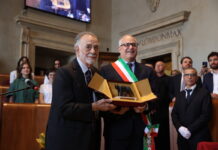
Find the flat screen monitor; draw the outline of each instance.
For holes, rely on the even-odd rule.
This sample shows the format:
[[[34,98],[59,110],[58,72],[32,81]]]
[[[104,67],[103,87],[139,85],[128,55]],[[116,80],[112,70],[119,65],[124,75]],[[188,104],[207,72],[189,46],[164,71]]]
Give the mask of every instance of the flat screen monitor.
[[[39,10],[46,12],[55,14],[57,15],[66,17],[72,19],[78,20],[84,22],[90,22],[91,20],[91,14],[90,1],[92,0],[25,0],[25,7],[33,8]]]

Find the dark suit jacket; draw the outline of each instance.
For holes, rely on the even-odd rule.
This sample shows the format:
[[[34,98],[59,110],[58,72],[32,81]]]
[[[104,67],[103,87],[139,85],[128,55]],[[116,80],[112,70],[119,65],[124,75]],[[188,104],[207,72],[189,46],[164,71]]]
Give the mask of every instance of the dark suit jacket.
[[[170,92],[171,90],[170,95],[171,100],[172,98],[177,96],[180,92],[181,82],[182,74],[179,74],[175,76],[173,77],[172,77],[170,85]],[[202,78],[198,77],[197,84],[200,88],[202,85],[201,79]]]
[[[106,140],[107,138],[120,139],[125,139],[130,136],[135,135],[139,137],[143,137],[145,124],[144,123],[142,119],[140,114],[135,113],[134,110],[129,111],[123,115],[115,115],[111,113],[105,113],[104,119],[105,121],[104,133]],[[142,64],[136,63],[135,64],[135,74],[139,81],[143,79],[148,78],[152,86],[153,85],[154,85],[155,74],[154,73],[150,68]],[[102,76],[106,79],[112,81],[123,81],[122,79],[114,69],[110,63],[109,65],[103,66],[100,71]]]
[[[213,93],[213,85],[214,87],[213,82],[213,74],[209,72],[210,73],[208,73],[204,76],[203,83],[203,87],[204,87],[211,93]]]
[[[172,117],[173,123],[177,130],[178,131],[179,127],[183,126],[188,128],[188,129],[191,133],[191,138],[188,140],[186,140],[178,133],[178,145],[184,144],[184,146],[188,146],[189,149],[192,150],[196,149],[197,143],[201,141],[206,141],[210,140],[210,134],[208,126],[211,116],[211,108],[212,110],[211,98],[209,92],[204,88],[196,87],[193,92],[190,99],[190,103],[189,101],[188,103],[185,97],[185,91],[180,92],[177,96],[175,104],[172,113]]]
[[[85,82],[85,78],[83,73],[76,59],[72,63],[59,69],[56,74],[56,77],[53,84],[53,96],[49,118],[48,123],[46,134],[46,150],[99,150],[100,134],[100,119],[96,118],[92,109],[91,102],[92,104],[92,98],[89,93],[89,90]],[[93,73],[96,71],[92,68]]]

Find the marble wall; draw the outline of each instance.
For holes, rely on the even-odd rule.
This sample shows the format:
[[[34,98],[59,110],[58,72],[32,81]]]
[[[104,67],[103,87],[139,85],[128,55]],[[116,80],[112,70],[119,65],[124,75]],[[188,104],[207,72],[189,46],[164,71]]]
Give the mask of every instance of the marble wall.
[[[24,11],[24,0],[11,1],[13,0],[2,1],[0,7],[0,33],[1,31],[0,38],[0,73],[8,73],[15,68],[16,62],[21,55],[28,55],[31,59],[33,66],[34,64],[34,45],[41,46],[46,39],[55,39],[55,41],[64,41],[59,44],[53,45],[54,46],[49,45],[50,48],[60,48],[66,51],[73,51],[71,47],[75,34],[81,31],[92,31],[96,33],[100,39],[101,43],[101,51],[107,51],[116,52],[118,47],[118,40],[120,36],[126,33],[132,34],[139,29],[155,22],[161,21],[163,18],[167,18],[181,12],[190,12],[188,19],[178,26],[170,29],[175,30],[179,30],[180,34],[179,41],[179,54],[175,57],[172,58],[174,68],[179,68],[179,58],[187,55],[192,57],[194,61],[194,65],[199,71],[202,61],[205,61],[208,54],[212,51],[216,51],[218,46],[218,42],[216,42],[218,38],[218,20],[216,15],[218,14],[218,0],[182,0],[115,0],[92,0],[92,22],[89,24],[79,22],[37,11],[28,9],[27,11]],[[137,39],[144,38],[150,38],[162,33],[170,32],[169,28],[167,27],[156,28],[153,30],[147,30],[145,33],[137,35]],[[47,27],[39,26],[37,27],[33,20],[32,24],[29,22],[31,18],[36,21],[45,22]],[[158,3],[157,7],[150,8],[153,1]],[[143,52],[145,57],[156,54],[147,54]],[[140,50],[148,51],[149,47],[147,47]],[[27,34],[32,35],[28,38]]]
[[[201,66],[202,62],[207,60],[207,55],[212,51],[218,51],[218,42],[216,42],[218,38],[218,20],[216,16],[218,13],[218,0],[182,0],[160,0],[159,5],[156,11],[154,12],[151,11],[150,6],[148,2],[151,0],[119,0],[112,0],[112,47],[113,51],[117,51],[118,41],[119,37],[124,33],[133,34],[130,29],[134,28],[136,29],[145,26],[151,22],[154,22],[183,11],[187,11],[191,13],[188,19],[184,24],[180,26],[181,36],[181,52],[178,57],[177,64],[174,64],[174,66],[179,65],[179,61],[181,57],[185,56],[189,56],[193,58],[194,62],[194,66],[199,70]],[[163,32],[161,31],[157,30],[154,32]],[[153,34],[148,32],[147,34]],[[157,0],[152,0],[153,1],[159,1]]]

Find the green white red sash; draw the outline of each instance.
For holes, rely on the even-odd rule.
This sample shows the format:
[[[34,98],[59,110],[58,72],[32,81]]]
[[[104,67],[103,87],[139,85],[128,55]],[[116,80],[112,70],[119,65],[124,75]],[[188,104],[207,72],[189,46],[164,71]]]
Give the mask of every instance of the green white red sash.
[[[155,138],[158,134],[159,124],[152,125],[150,117],[150,114],[146,115],[143,113],[141,113],[142,118],[145,124],[147,125],[145,129],[144,130],[144,136],[145,134],[144,143],[144,150],[155,150],[154,136]],[[113,67],[120,76],[124,82],[137,82],[138,80],[134,73],[133,73],[129,67],[125,62],[124,60],[120,58],[116,62],[112,63],[112,65]]]
[[[120,58],[120,60],[119,58],[116,62],[112,63],[112,65],[113,67],[123,80],[125,82],[137,82],[138,80],[134,73],[133,73],[129,67],[125,62],[124,60]]]
[[[152,125],[150,115],[148,114],[149,115],[142,114],[143,122],[144,120],[145,124],[147,124],[146,128],[144,130],[144,137],[145,135],[144,142],[144,149],[142,150],[155,150],[155,146],[154,137],[156,137],[158,134],[159,128],[159,124],[156,124]]]

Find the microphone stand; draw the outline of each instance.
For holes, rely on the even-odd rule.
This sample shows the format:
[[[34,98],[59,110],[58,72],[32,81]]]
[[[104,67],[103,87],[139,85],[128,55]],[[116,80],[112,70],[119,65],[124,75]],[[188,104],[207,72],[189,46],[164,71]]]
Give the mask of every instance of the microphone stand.
[[[27,87],[25,88],[24,88],[16,90],[10,92],[2,93],[0,95],[1,96],[9,94],[14,93],[25,90],[30,89],[31,89],[31,87]]]

